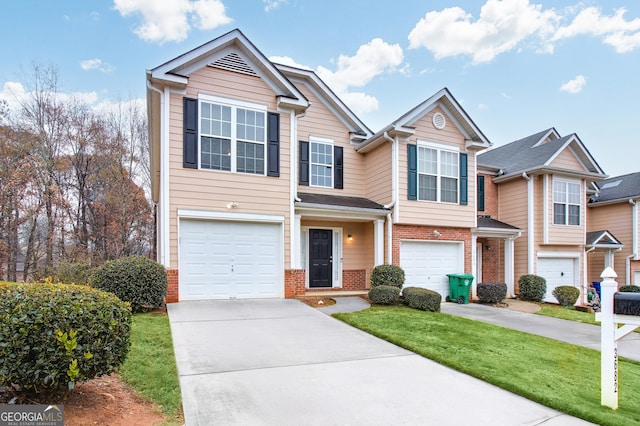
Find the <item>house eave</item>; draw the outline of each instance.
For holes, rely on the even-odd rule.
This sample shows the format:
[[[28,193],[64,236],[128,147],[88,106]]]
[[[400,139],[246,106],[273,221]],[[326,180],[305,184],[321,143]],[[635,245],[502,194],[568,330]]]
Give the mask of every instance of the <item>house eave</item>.
[[[301,202],[297,202],[295,205],[296,212],[305,215],[315,215],[323,217],[350,219],[377,219],[385,217],[391,211],[387,209],[373,209],[353,207],[343,206],[329,205]]]
[[[604,206],[621,203],[628,203],[630,199],[631,200],[638,202],[640,202],[640,195],[636,195],[638,196],[625,197],[604,201],[599,201],[591,203],[591,202],[586,205],[589,207],[599,207]]]
[[[541,166],[537,167],[516,171],[492,178],[494,182],[498,183],[522,177],[523,173],[530,175],[536,175],[551,174],[582,178],[594,181],[599,180],[606,179],[609,175],[594,172],[580,171],[554,167]]]

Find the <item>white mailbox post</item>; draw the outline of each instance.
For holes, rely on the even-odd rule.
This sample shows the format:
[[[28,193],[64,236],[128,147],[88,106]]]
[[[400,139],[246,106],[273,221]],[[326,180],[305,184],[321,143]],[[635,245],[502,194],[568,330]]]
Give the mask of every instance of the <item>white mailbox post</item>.
[[[618,315],[614,313],[614,295],[617,290],[616,273],[611,267],[607,267],[601,274],[601,312],[596,314],[596,321],[601,321],[601,405],[614,409],[618,409],[618,348],[617,342],[640,326],[640,317],[628,315]],[[618,324],[625,324],[619,329]]]

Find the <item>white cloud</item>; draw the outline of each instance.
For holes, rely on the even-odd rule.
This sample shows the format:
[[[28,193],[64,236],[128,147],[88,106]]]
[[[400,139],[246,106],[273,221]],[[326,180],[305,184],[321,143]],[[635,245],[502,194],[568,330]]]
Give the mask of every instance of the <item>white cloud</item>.
[[[357,113],[369,112],[378,108],[378,102],[375,97],[359,92],[351,92],[349,88],[365,86],[377,76],[386,72],[395,72],[403,60],[402,48],[397,44],[391,45],[376,37],[368,43],[360,47],[354,56],[340,55],[337,61],[337,70],[335,71],[319,66],[316,72],[347,105]]]
[[[297,63],[293,58],[286,56],[271,56],[268,60],[274,63],[285,65],[297,68],[309,70],[312,70],[312,68],[308,66],[300,64]]]
[[[589,7],[579,12],[570,24],[559,28],[556,32],[553,38],[554,41],[584,35],[589,35],[602,37],[604,43],[610,45],[619,53],[625,53],[640,47],[640,17],[628,21],[623,17],[627,11],[625,8],[617,9],[613,16],[605,16],[601,14],[600,10],[594,7]]]
[[[578,75],[573,79],[564,84],[560,88],[560,90],[566,92],[573,94],[578,93],[582,91],[586,84],[586,78],[582,75]]]
[[[193,26],[202,30],[209,30],[228,23],[233,20],[226,15],[225,5],[219,0],[114,0],[114,8],[124,17],[140,14],[143,21],[133,30],[141,39],[151,42],[163,43],[169,41],[181,41],[187,38],[189,32]]]
[[[102,72],[107,73],[111,72],[115,69],[111,64],[104,62],[98,58],[90,59],[80,61],[80,65],[82,69],[86,71],[93,70],[98,70]]]
[[[24,102],[28,101],[29,97],[33,95],[33,92],[28,92],[22,84],[18,82],[5,82],[0,91],[0,100],[6,101],[10,111],[15,112],[19,111],[20,107]],[[98,94],[94,91],[88,92],[55,93],[55,97],[60,103],[75,102],[91,106],[95,104],[98,100]]]
[[[436,59],[460,55],[471,55],[475,64],[489,62],[500,54],[511,50],[526,40],[536,38],[542,50],[550,50],[545,41],[554,29],[553,24],[560,19],[553,9],[543,10],[541,5],[530,4],[528,0],[489,0],[481,7],[480,16],[474,23],[471,15],[459,7],[446,8],[438,12],[429,12],[420,20],[409,34],[410,48],[424,47],[435,55]]]
[[[287,0],[262,0],[265,5],[265,12],[269,12],[276,9],[282,4],[288,3],[287,2]]]

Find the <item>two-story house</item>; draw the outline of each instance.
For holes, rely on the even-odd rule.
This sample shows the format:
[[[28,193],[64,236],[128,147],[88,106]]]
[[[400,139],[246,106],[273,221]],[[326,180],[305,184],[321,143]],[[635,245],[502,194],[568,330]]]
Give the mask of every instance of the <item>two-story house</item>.
[[[478,203],[480,215],[487,215],[483,220],[494,218],[518,230],[519,234],[514,236],[512,258],[506,256],[506,263],[513,261],[513,271],[502,266],[500,258],[488,257],[484,269],[504,270],[516,278],[524,274],[534,274],[544,277],[547,282],[546,301],[555,302],[552,292],[555,287],[562,285],[570,285],[580,288],[582,296],[586,298],[587,272],[587,252],[593,248],[587,243],[587,201],[592,192],[592,183],[607,177],[576,134],[561,136],[553,127],[530,136],[484,152],[478,156],[479,179],[481,183],[483,200]],[[509,287],[509,293],[517,292],[517,288]],[[488,243],[489,247],[495,246],[499,250],[501,245]]]
[[[604,179],[596,184],[596,192],[590,199],[588,206],[588,235],[593,247],[600,249],[589,253],[589,280],[593,282],[600,282],[600,276],[604,268],[610,266],[618,273],[618,283],[622,285],[640,285],[640,239],[639,235],[640,207],[640,172]]]
[[[158,207],[158,260],[165,265],[169,278],[168,301],[221,298],[294,297],[311,290],[365,290],[372,267],[387,262],[404,267],[407,285],[428,287],[447,294],[447,273],[473,272],[475,259],[476,201],[476,153],[491,145],[448,90],[443,89],[374,135],[314,72],[272,63],[237,29],[147,72],[147,96],[152,166],[152,196]]]

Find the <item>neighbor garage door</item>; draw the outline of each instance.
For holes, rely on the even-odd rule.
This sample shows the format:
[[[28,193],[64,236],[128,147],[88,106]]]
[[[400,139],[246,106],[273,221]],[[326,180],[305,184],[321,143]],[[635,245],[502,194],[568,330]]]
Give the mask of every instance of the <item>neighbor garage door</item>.
[[[410,241],[400,241],[400,266],[405,270],[405,287],[411,286],[427,288],[436,291],[442,295],[443,299],[450,294],[447,274],[464,272],[464,265],[463,242],[432,242]]]
[[[552,294],[553,290],[557,287],[562,285],[577,286],[576,277],[576,267],[578,260],[577,258],[538,258],[538,275],[546,279],[547,291],[544,300],[546,302],[557,303],[557,299]]]
[[[180,220],[179,265],[179,300],[189,300],[280,297],[284,296],[282,273],[283,269],[282,254],[281,224],[194,220]]]

